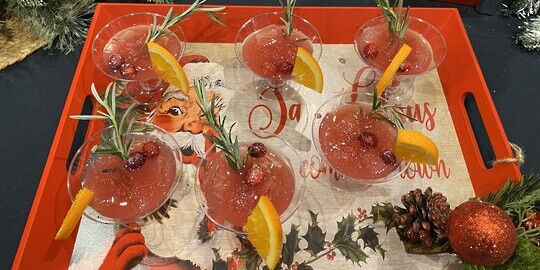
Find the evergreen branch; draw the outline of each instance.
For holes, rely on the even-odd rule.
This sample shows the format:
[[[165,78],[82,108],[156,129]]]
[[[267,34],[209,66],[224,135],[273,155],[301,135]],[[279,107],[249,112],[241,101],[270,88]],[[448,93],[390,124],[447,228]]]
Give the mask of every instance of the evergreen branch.
[[[204,8],[202,4],[207,0],[195,0],[191,6],[179,15],[173,16],[173,7],[169,10],[162,24],[158,26],[156,22],[156,17],[154,17],[154,24],[150,27],[148,35],[145,43],[152,42],[156,40],[160,37],[166,33],[167,29],[181,22],[191,15],[196,13],[203,12],[208,16],[215,22],[221,25],[224,25],[222,19],[217,16],[222,11],[226,8],[224,7],[208,8]]]
[[[375,0],[377,5],[380,9],[388,22],[388,30],[390,33],[394,33],[400,38],[404,37],[409,24],[408,18],[409,12],[410,7],[408,5],[403,16],[402,14],[403,4],[403,0],[395,0],[393,6],[390,6],[389,0]]]
[[[224,128],[226,117],[221,118],[219,115],[216,115],[216,109],[219,105],[216,104],[216,96],[212,97],[209,104],[206,96],[206,92],[203,79],[199,77],[194,83],[196,92],[199,100],[198,104],[209,124],[217,133],[219,137],[212,135],[207,135],[207,138],[213,142],[220,149],[224,151],[228,163],[230,167],[237,170],[243,167],[247,158],[242,158],[237,137],[231,137],[232,129],[236,123],[231,126],[228,131]]]
[[[504,187],[497,191],[498,192],[491,193],[482,198],[483,200],[494,204],[504,210],[508,210],[508,205],[513,206],[509,203],[515,203],[524,200],[534,204],[535,200],[540,202],[540,194],[536,191],[540,190],[540,175],[534,174],[530,174],[523,177],[521,181],[512,180],[508,180]],[[531,194],[536,194],[536,196],[531,196]]]

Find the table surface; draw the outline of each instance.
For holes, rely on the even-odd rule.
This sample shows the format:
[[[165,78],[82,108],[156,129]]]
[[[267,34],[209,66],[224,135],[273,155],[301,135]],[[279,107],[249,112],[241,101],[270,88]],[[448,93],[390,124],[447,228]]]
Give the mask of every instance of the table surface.
[[[78,60],[82,46],[79,46],[75,52],[67,55],[49,50],[41,49],[20,62],[0,71],[0,92],[2,96],[0,103],[1,121],[6,128],[0,134],[0,162],[2,170],[0,176],[2,197],[0,201],[3,229],[0,233],[0,269],[8,269],[11,265],[42,173]],[[540,53],[527,53],[513,43],[512,34],[522,22],[516,18],[507,18],[497,14],[492,16],[477,13],[473,7],[421,0],[404,1],[412,6],[439,7],[454,7],[458,8],[493,100],[509,140],[525,149],[526,161],[522,168],[523,173],[540,171],[540,121],[529,120],[531,115],[540,115],[540,106],[536,106],[535,98],[540,98],[540,80],[534,76],[540,69]],[[297,0],[297,6],[374,6],[373,1],[365,0],[341,0],[338,5],[334,1],[322,0]],[[239,0],[208,0],[208,4],[267,5],[275,5],[276,0],[259,0],[255,1]],[[488,160],[491,154],[489,149],[482,150]]]

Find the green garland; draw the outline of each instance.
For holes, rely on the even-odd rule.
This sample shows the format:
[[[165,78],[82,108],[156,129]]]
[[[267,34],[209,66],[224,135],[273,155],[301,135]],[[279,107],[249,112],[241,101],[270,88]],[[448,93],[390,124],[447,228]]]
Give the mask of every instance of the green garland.
[[[84,42],[95,7],[94,0],[0,0],[0,32],[6,32],[5,24],[5,20],[10,19],[14,19],[18,21],[36,36],[46,42],[46,48],[54,48],[67,54],[75,50],[76,47]],[[146,0],[143,2],[151,2],[161,4],[172,3],[172,0]]]
[[[513,37],[515,43],[521,46],[526,50],[531,51],[540,51],[540,16],[538,15],[540,10],[540,0],[513,0],[511,4],[507,5],[503,5],[502,13],[506,16],[516,15],[519,19],[525,19],[525,22],[519,26]]]

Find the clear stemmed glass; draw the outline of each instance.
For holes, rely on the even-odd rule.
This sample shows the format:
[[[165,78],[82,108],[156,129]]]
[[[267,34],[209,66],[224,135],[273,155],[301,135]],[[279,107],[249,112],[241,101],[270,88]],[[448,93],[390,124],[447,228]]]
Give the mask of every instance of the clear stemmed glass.
[[[349,92],[332,97],[321,105],[315,114],[312,126],[312,134],[315,147],[325,163],[339,173],[339,177],[331,179],[331,183],[337,188],[344,191],[355,191],[367,188],[372,184],[385,182],[397,178],[408,166],[409,162],[401,160],[394,155],[393,148],[397,133],[397,128],[389,122],[381,119],[372,113],[372,107],[373,95],[368,93],[353,93]]]
[[[127,14],[114,20],[101,29],[93,42],[92,55],[95,65],[105,74],[119,82],[124,86],[124,93],[139,104],[149,106],[158,102],[169,84],[161,79],[161,75],[153,68],[148,53],[148,49],[145,43],[151,24],[161,25],[166,17],[158,14],[144,12]],[[185,49],[185,37],[181,28],[177,25],[170,26],[166,33],[155,41],[169,51],[178,61],[181,57]]]
[[[145,153],[145,159],[140,167],[134,170],[128,169],[124,160],[116,155],[96,151],[97,148],[113,144],[118,137],[113,134],[113,126],[108,127],[90,136],[78,150],[74,156],[69,166],[67,183],[69,196],[73,201],[79,190],[85,187],[93,191],[94,195],[89,205],[85,208],[84,215],[94,221],[107,224],[113,224],[138,229],[156,224],[156,214],[161,208],[166,207],[170,199],[181,200],[187,190],[187,185],[182,177],[182,165],[180,148],[171,134],[156,126],[150,129],[142,129],[140,122],[135,122],[133,131],[128,134],[121,134],[129,141],[134,140],[129,154]],[[146,239],[147,244],[152,239]],[[142,263],[148,262],[145,258]]]
[[[234,232],[239,235],[244,235],[242,228],[251,212],[254,208],[260,196],[265,195],[270,198],[279,214],[282,223],[292,216],[300,204],[304,195],[306,187],[306,177],[301,174],[302,164],[296,150],[287,142],[275,135],[257,131],[250,130],[238,132],[238,138],[242,155],[248,155],[248,148],[255,143],[263,143],[267,149],[262,157],[249,157],[246,165],[238,170],[231,169],[227,163],[222,150],[217,152],[215,144],[208,152],[198,168],[198,179],[195,183],[194,188],[197,202],[208,218],[222,228]],[[253,168],[261,169],[262,175],[261,182],[256,184],[248,183],[247,176]]]
[[[292,21],[293,29],[290,35],[287,34],[287,30],[282,20],[283,14],[279,12],[271,12],[255,16],[246,22],[238,31],[235,41],[235,50],[237,57],[244,67],[263,80],[255,80],[255,88],[259,94],[263,94],[268,90],[278,90],[283,91],[292,87],[286,84],[293,78],[292,73],[295,62],[298,47],[302,47],[312,54],[317,61],[320,57],[322,52],[322,47],[320,35],[314,26],[305,19],[296,15],[292,15]]]
[[[412,47],[412,51],[398,71],[391,86],[385,90],[385,95],[390,103],[400,104],[404,104],[410,100],[414,93],[414,78],[431,71],[439,66],[445,57],[446,49],[446,45],[443,37],[439,31],[432,25],[422,19],[410,16],[408,17],[409,25],[404,37],[400,38],[394,33],[388,30],[388,22],[384,16],[380,16],[369,20],[360,26],[355,35],[354,39],[356,51],[364,63],[375,70],[377,77],[377,81],[388,66],[401,46],[405,43]]]

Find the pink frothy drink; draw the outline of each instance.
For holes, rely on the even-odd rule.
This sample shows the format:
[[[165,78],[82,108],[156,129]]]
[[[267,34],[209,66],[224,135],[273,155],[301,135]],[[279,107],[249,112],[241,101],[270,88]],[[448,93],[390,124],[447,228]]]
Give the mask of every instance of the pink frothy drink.
[[[84,181],[84,186],[94,191],[94,196],[90,204],[93,209],[104,217],[124,224],[134,222],[158,209],[168,198],[177,181],[177,171],[174,154],[170,148],[163,143],[148,136],[136,135],[130,153],[143,152],[144,145],[150,142],[158,146],[158,154],[154,157],[147,157],[141,167],[133,171],[126,169],[124,160],[117,156],[109,154],[101,154],[95,153],[91,155],[87,162],[83,177]]]
[[[250,157],[244,167],[238,170],[231,169],[222,153],[218,153],[215,158],[209,158],[199,171],[200,187],[206,201],[208,215],[219,224],[223,224],[241,231],[261,195],[268,196],[276,208],[277,212],[281,214],[288,208],[295,194],[295,179],[293,170],[287,158],[280,151],[267,147],[266,155],[254,159]],[[259,182],[254,185],[246,182],[246,178],[249,173],[249,169],[258,166]],[[241,151],[246,153],[247,145],[242,145]]]
[[[341,174],[353,180],[369,180],[383,178],[387,176],[399,166],[400,161],[396,159],[393,154],[393,150],[397,132],[396,128],[390,123],[383,120],[375,119],[371,113],[371,106],[367,103],[344,103],[334,108],[326,113],[321,120],[318,132],[320,149],[330,166]]]
[[[313,50],[313,46],[309,38],[304,35],[300,30],[294,29],[290,35],[287,34],[285,26],[273,25],[269,25],[250,34],[245,40],[242,46],[242,56],[245,63],[255,74],[266,79],[273,80],[287,80],[291,78],[298,47],[302,47],[312,54]]]

